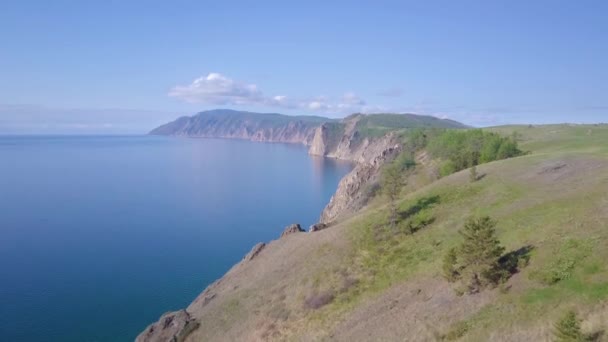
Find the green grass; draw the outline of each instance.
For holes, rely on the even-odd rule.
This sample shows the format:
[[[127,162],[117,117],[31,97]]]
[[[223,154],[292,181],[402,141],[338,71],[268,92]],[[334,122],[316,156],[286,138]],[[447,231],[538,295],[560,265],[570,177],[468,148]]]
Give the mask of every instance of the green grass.
[[[555,142],[537,142],[530,140],[521,143],[525,149],[538,148],[540,152],[512,159],[481,166],[479,172],[487,176],[474,183],[469,183],[466,170],[451,176],[404,197],[399,206],[401,211],[408,211],[421,200],[436,197],[437,202],[402,221],[432,218],[432,222],[413,234],[406,234],[401,229],[394,230],[387,225],[388,210],[381,205],[376,209],[367,211],[350,224],[349,232],[354,248],[352,253],[344,262],[345,268],[360,280],[357,286],[342,294],[323,310],[325,318],[352,310],[364,298],[372,297],[395,285],[422,276],[440,277],[440,261],[445,252],[460,241],[458,231],[466,218],[472,215],[489,215],[498,220],[497,230],[502,244],[510,251],[529,245],[533,246],[530,263],[514,281],[520,284],[518,290],[505,290],[494,303],[467,319],[467,331],[471,330],[476,337],[485,336],[495,329],[501,329],[511,324],[527,326],[551,317],[555,306],[589,306],[608,298],[608,273],[601,260],[608,260],[608,249],[599,247],[608,243],[608,225],[597,214],[598,203],[606,199],[605,189],[596,184],[608,184],[608,172],[595,173],[587,182],[576,173],[572,178],[561,180],[572,183],[556,184],[542,180],[542,165],[566,158],[572,165],[596,158],[603,148],[595,146],[599,141],[591,139],[582,144],[572,137],[580,136],[581,127],[567,127],[567,131],[562,133],[566,146],[555,146]],[[605,134],[601,127],[596,129],[598,137]],[[456,335],[463,330],[455,327]],[[536,130],[551,131],[550,127]],[[562,189],[555,186],[567,186]]]
[[[518,135],[518,141],[522,149],[536,153],[561,153],[568,152],[608,154],[608,124],[588,125],[581,125],[559,124],[557,125],[528,126],[522,125],[517,125],[493,127],[488,129],[502,134],[506,136],[510,136],[516,131]]]

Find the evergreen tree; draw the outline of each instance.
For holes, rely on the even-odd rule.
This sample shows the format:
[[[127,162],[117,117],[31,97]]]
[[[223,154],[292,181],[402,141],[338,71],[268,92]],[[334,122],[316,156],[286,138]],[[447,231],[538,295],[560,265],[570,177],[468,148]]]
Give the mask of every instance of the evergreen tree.
[[[554,329],[553,333],[557,342],[569,342],[586,341],[580,327],[580,323],[574,311],[570,310],[554,325]]]
[[[404,178],[400,168],[397,164],[393,163],[388,165],[383,171],[381,180],[382,184],[382,190],[387,197],[389,202],[389,221],[393,229],[396,225],[397,221],[397,207],[396,202],[399,195],[404,184]]]
[[[406,171],[415,167],[415,163],[412,156],[408,152],[403,152],[382,170],[381,184],[382,190],[389,200],[389,221],[392,227],[395,228],[398,220],[397,204],[396,203],[402,189],[406,184]]]
[[[464,228],[460,232],[464,239],[462,244],[458,253],[458,259],[462,268],[462,274],[470,293],[478,292],[481,288],[491,283],[496,283],[501,273],[498,261],[504,251],[497,238],[495,230],[496,222],[488,216],[477,218],[471,218],[465,224]]]

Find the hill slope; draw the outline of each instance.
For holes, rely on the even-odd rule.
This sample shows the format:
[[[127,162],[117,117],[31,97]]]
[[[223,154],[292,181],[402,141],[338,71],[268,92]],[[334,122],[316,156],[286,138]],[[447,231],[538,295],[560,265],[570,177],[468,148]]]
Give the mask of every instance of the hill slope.
[[[608,126],[558,126],[500,127],[491,129],[510,135],[517,130],[521,148],[531,151],[528,155],[481,165],[477,170],[484,177],[470,184],[468,171],[464,170],[422,187],[406,187],[399,202],[399,210],[407,220],[426,222],[417,233],[409,235],[385,227],[387,208],[381,196],[365,209],[327,229],[312,233],[294,233],[271,242],[233,267],[224,277],[209,287],[185,310],[176,315],[167,315],[140,335],[140,340],[155,339],[157,332],[180,331],[179,338],[187,341],[330,340],[342,341],[397,340],[535,341],[550,340],[553,323],[567,309],[575,309],[583,320],[583,331],[600,337],[608,319],[608,159]],[[471,295],[460,295],[441,275],[441,261],[447,250],[461,241],[458,231],[470,215],[489,215],[498,221],[498,238],[507,251],[525,251],[530,255],[529,263],[500,287]]]

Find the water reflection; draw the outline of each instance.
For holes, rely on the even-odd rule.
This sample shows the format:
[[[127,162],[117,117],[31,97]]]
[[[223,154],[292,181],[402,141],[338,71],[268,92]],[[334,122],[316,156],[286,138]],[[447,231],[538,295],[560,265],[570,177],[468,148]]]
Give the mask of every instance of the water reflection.
[[[334,181],[332,172],[328,172],[328,170],[333,170],[338,174],[345,175],[353,169],[354,165],[352,162],[336,159],[318,156],[311,156],[313,172],[313,184],[316,190],[321,196],[329,194],[331,196],[335,190],[331,186]]]

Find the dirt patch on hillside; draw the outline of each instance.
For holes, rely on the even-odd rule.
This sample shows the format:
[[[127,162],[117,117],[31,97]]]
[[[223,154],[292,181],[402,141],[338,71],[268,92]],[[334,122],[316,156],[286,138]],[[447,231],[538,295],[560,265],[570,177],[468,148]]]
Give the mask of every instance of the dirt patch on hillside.
[[[339,325],[335,329],[331,339],[338,341],[404,341],[404,336],[409,336],[411,341],[434,341],[439,339],[449,328],[452,324],[464,320],[492,301],[496,295],[496,291],[487,291],[474,295],[458,296],[448,283],[439,279],[426,279],[398,285],[378,296],[363,303]]]
[[[563,182],[568,180],[579,179],[583,180],[588,177],[593,177],[599,169],[606,168],[608,164],[607,160],[592,158],[594,157],[575,157],[570,157],[558,160],[551,160],[543,162],[532,170],[527,173],[527,178],[532,181],[544,183],[550,183]]]

